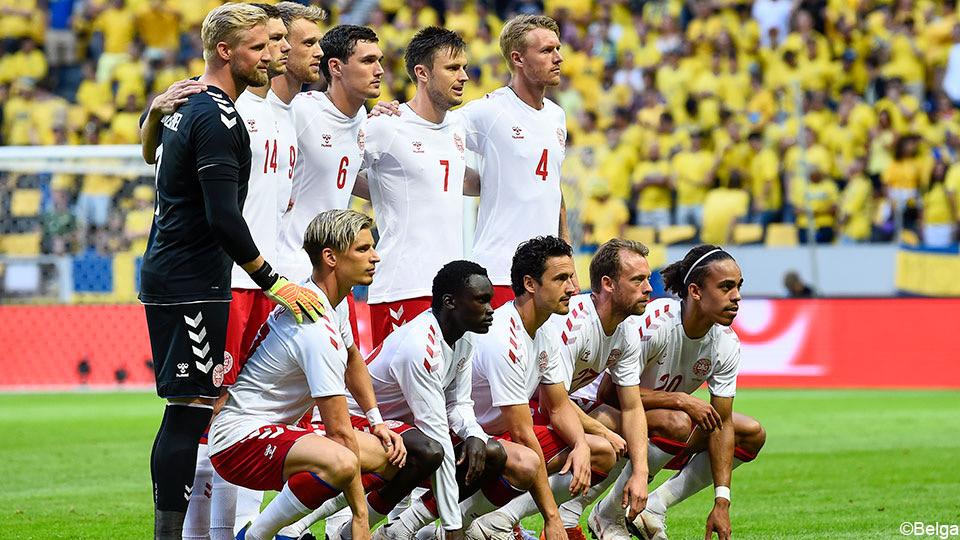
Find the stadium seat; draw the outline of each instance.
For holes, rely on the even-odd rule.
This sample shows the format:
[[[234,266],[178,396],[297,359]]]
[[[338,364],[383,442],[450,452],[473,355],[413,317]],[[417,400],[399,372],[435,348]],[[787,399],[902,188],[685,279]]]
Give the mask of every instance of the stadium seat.
[[[693,241],[696,236],[696,228],[692,225],[671,225],[659,228],[659,235],[660,243],[664,245],[669,245]]]
[[[762,225],[755,223],[741,223],[735,225],[732,234],[732,243],[737,245],[762,243],[763,239],[763,229]]]
[[[902,245],[915,247],[921,245],[920,239],[916,232],[908,229],[905,229],[900,232],[899,241]]]
[[[656,235],[656,231],[653,227],[645,226],[630,226],[626,228],[624,235],[625,239],[640,242],[647,246],[649,246],[655,243]]]
[[[11,215],[14,217],[33,217],[39,215],[42,195],[41,191],[37,189],[18,189],[13,192],[11,199]]]
[[[765,245],[769,247],[790,247],[799,245],[798,234],[795,225],[791,223],[770,223],[767,227]]]
[[[0,239],[0,251],[6,255],[27,256],[35,256],[40,254],[41,232],[30,232],[32,233],[12,234],[3,235]]]

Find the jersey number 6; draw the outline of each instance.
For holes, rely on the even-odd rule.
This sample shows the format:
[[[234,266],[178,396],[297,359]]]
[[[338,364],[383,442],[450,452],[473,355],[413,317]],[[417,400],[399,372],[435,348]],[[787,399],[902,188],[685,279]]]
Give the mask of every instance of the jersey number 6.
[[[337,178],[337,188],[342,189],[345,187],[347,179],[347,172],[346,168],[349,164],[349,159],[347,156],[343,156],[340,161],[338,173]]]

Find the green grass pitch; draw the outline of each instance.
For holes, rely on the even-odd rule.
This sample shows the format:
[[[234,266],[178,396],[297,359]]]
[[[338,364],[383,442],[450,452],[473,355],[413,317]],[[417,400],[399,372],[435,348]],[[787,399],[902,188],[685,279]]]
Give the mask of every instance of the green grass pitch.
[[[960,525],[960,392],[802,391],[744,389],[739,393],[734,409],[760,418],[768,433],[768,443],[757,460],[734,471],[732,517],[734,539],[806,539],[903,538],[899,531],[902,521]],[[30,539],[63,538],[148,538],[153,530],[148,461],[150,449],[162,411],[162,401],[148,393],[0,394],[0,538]],[[673,508],[668,515],[668,531],[674,539],[703,538],[704,521],[713,500],[708,490]],[[534,529],[540,521],[531,518],[524,524]]]

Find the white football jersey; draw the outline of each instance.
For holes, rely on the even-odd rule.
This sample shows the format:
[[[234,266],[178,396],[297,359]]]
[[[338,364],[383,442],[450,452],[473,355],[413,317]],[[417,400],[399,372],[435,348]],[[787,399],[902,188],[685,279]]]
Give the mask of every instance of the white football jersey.
[[[631,386],[639,384],[641,342],[637,329],[639,322],[636,317],[629,317],[619,324],[611,336],[605,334],[591,294],[587,293],[572,298],[568,315],[554,315],[547,321],[560,335],[561,345],[559,349],[565,385],[571,394],[594,381],[605,371],[609,371],[613,382],[619,386]]]
[[[704,337],[697,339],[688,338],[681,323],[681,303],[674,299],[659,299],[647,305],[646,314],[634,318],[642,320],[637,329],[642,344],[640,385],[645,388],[671,392],[692,393],[706,381],[710,394],[720,397],[734,397],[736,392],[736,381],[740,364],[740,342],[732,328],[715,324]]]
[[[511,301],[498,308],[494,314],[494,321],[488,333],[476,336],[473,366],[473,397],[477,419],[487,434],[499,435],[507,431],[499,407],[522,404],[527,405],[541,383],[548,384],[564,383],[564,374],[560,366],[557,337],[552,326],[545,325],[538,329],[532,339],[524,329],[520,315]]]
[[[379,234],[377,249],[382,258],[377,275],[369,290],[369,303],[383,303],[431,295],[433,278],[443,265],[451,261],[463,258],[463,184],[465,168],[465,133],[457,115],[448,114],[440,124],[426,121],[404,103],[400,116],[380,116],[369,120],[366,128],[366,148],[363,165],[368,181]]]
[[[255,244],[263,257],[270,262],[278,259],[278,247],[282,217],[287,208],[291,191],[294,164],[297,156],[297,144],[288,114],[278,110],[272,103],[281,101],[269,90],[266,100],[248,90],[239,95],[235,105],[250,138],[251,156],[251,168],[247,194],[242,213]],[[240,266],[233,264],[231,288],[248,289],[260,289]]]
[[[271,313],[254,342],[253,352],[239,374],[236,383],[229,388],[227,401],[211,426],[209,440],[211,455],[224,450],[265,425],[280,424],[293,425],[312,406],[315,398],[342,395],[346,395],[345,376],[348,349],[353,343],[344,341],[343,325],[350,326],[345,314],[346,301],[342,301],[336,310],[331,307],[327,298],[311,279],[301,284],[318,294],[325,310],[325,316],[319,321],[309,324],[298,324],[291,313],[279,306]]]
[[[560,172],[565,153],[566,127],[565,113],[557,104],[545,98],[543,109],[537,110],[524,103],[509,87],[503,87],[467,104],[459,111],[467,130],[467,147],[478,154],[481,191],[478,218],[472,258],[487,269],[493,285],[510,285],[510,264],[518,244],[536,236],[558,235],[561,200]]]
[[[367,115],[360,111],[352,117],[343,114],[323,92],[307,92],[296,95],[291,104],[299,151],[295,166],[290,208],[284,216],[281,234],[280,256],[278,270],[292,281],[299,281],[310,276],[312,268],[308,257],[302,248],[304,232],[316,215],[326,210],[347,208],[361,163],[364,147],[363,127]]]
[[[440,518],[446,530],[459,529],[462,525],[458,503],[459,493],[456,478],[455,454],[450,436],[451,431],[462,439],[474,436],[484,441],[489,439],[475,419],[471,394],[472,357],[475,335],[468,332],[451,347],[444,341],[439,324],[432,311],[427,310],[389,335],[383,343],[370,354],[367,363],[380,411],[385,419],[398,420],[415,426],[443,447],[444,459],[434,478]],[[364,413],[352,397],[347,397],[351,414],[362,417]]]

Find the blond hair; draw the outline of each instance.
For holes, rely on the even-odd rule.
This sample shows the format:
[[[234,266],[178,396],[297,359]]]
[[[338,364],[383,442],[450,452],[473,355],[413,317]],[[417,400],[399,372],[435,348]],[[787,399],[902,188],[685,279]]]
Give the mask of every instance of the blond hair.
[[[522,52],[527,46],[527,33],[535,29],[540,28],[551,30],[559,37],[560,33],[558,24],[552,18],[542,15],[518,15],[510,19],[503,27],[499,39],[500,48],[503,56],[512,70],[511,52],[516,51]]]
[[[307,6],[291,1],[284,1],[276,4],[275,6],[280,12],[280,16],[288,30],[293,22],[299,19],[304,19],[314,23],[319,24],[327,19],[327,13],[323,8],[316,6]]]
[[[233,47],[240,43],[242,33],[258,25],[267,23],[268,18],[265,12],[258,7],[249,4],[231,3],[225,3],[209,12],[202,23],[201,34],[204,50],[204,60],[209,61],[216,56],[217,43],[224,42]]]
[[[310,258],[312,264],[316,265],[319,261],[323,250],[329,248],[336,252],[345,252],[352,244],[361,230],[373,228],[373,220],[368,216],[352,210],[344,209],[337,209],[323,212],[317,215],[309,224],[304,235],[303,247]]]

